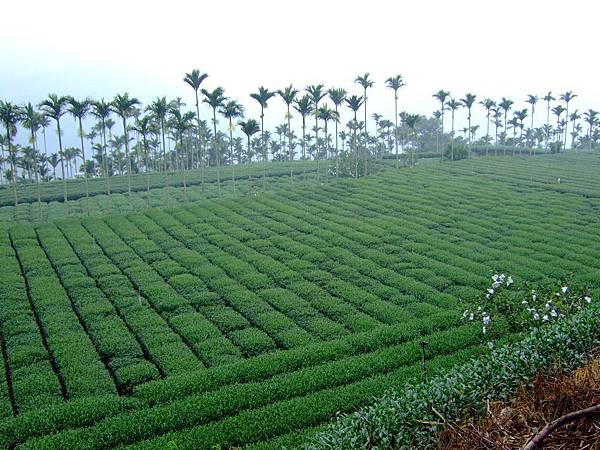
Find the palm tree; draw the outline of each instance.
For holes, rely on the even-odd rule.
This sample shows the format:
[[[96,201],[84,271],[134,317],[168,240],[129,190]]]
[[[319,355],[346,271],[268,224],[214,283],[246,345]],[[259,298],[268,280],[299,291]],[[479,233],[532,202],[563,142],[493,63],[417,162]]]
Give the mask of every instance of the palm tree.
[[[39,182],[39,171],[37,170],[39,155],[37,143],[37,132],[40,127],[40,122],[41,114],[37,112],[31,103],[28,103],[22,110],[23,113],[22,122],[25,127],[30,130],[31,135],[30,139],[32,144],[31,161],[33,167],[35,171],[36,184],[36,188],[38,200],[39,217],[41,221],[42,215],[41,196]]]
[[[576,122],[581,119],[582,116],[579,113],[577,109],[574,112],[569,115],[569,119],[572,123],[572,128],[573,132],[575,132]],[[576,134],[572,134],[572,137],[571,148],[573,148],[575,138]]]
[[[60,125],[60,118],[65,114],[67,105],[70,97],[64,96],[58,96],[55,94],[50,94],[47,99],[41,102],[39,106],[47,116],[55,120],[57,125],[57,129],[59,146],[59,154],[63,153],[62,142],[62,137]],[[63,182],[64,212],[67,217],[69,213],[68,208],[68,199],[66,179],[64,171],[64,163],[61,158],[61,167]]]
[[[136,118],[135,124],[133,125],[132,130],[133,130],[141,135],[144,153],[144,161],[146,175],[147,201],[147,207],[150,208],[151,206],[151,195],[149,177],[149,169],[148,156],[149,154],[148,137],[154,130],[154,126],[152,118],[149,114],[141,117]]]
[[[184,198],[186,203],[188,199],[187,194],[186,173],[188,156],[186,150],[185,152],[183,137],[192,127],[192,123],[195,116],[193,112],[182,113],[177,103],[172,103],[169,109],[171,125],[175,133],[176,145],[179,145],[179,149],[175,148],[175,159],[178,160],[178,153],[182,155],[183,161],[181,165],[183,178]]]
[[[522,144],[524,125],[524,121],[528,114],[527,108],[522,110],[514,112],[514,117],[518,120],[519,124],[520,132],[520,137],[519,139]],[[532,150],[530,147],[530,157],[531,155]],[[514,148],[513,150],[513,156],[514,154]],[[520,153],[521,155],[521,150]]]
[[[562,135],[559,133],[563,133],[562,132],[560,128],[560,119],[562,115],[562,113],[566,111],[566,109],[561,105],[557,105],[556,107],[552,108],[552,112],[557,116],[557,138],[560,143],[562,140]]]
[[[22,120],[23,116],[22,108],[12,103],[0,100],[0,120],[4,125],[6,132],[6,142],[8,146],[8,152],[11,165],[12,175],[11,173],[15,210],[15,221],[19,223],[18,204],[17,171],[16,164],[16,149],[12,142],[12,137],[16,134],[18,122]]]
[[[107,193],[109,200],[109,210],[112,210],[112,197],[110,185],[110,172],[108,169],[108,156],[107,152],[106,125],[112,111],[111,110],[110,104],[101,99],[101,100],[93,102],[91,112],[96,118],[100,120],[102,136],[102,151],[103,169],[105,177],[107,189]]]
[[[267,108],[267,104],[269,99],[276,95],[276,92],[271,91],[261,86],[259,89],[258,93],[254,93],[250,94],[250,97],[257,101],[260,105],[261,109],[261,141],[263,156],[263,189],[266,189],[266,163],[267,159],[266,148],[265,134],[264,127],[264,109]]]
[[[529,94],[526,103],[529,103],[531,106],[531,129],[535,128],[534,127],[534,120],[535,106],[539,100],[539,97],[535,95]]]
[[[499,106],[504,112],[504,128],[506,131],[507,127],[508,113],[514,103],[513,101],[504,97],[502,97],[502,99],[500,103],[499,102]]]
[[[317,114],[319,118],[323,121],[324,125],[324,131],[325,135],[324,139],[326,147],[325,152],[325,158],[329,152],[329,143],[328,126],[328,122],[332,120],[337,121],[338,117],[336,111],[331,109],[326,105],[324,105],[317,110]],[[319,154],[317,151],[317,174],[319,171]]]
[[[330,98],[334,104],[335,110],[335,114],[337,118],[335,121],[335,143],[336,165],[336,178],[339,174],[339,159],[338,136],[338,126],[340,114],[339,113],[339,107],[344,101],[346,97],[347,93],[345,89],[341,88],[329,88],[328,93]]]
[[[557,100],[552,95],[552,91],[549,91],[543,98],[543,99],[547,104],[547,116],[546,127],[549,131],[550,127],[550,115],[551,107],[550,105],[552,101]],[[546,138],[546,147],[548,146],[549,136],[547,133]]]
[[[394,117],[395,118],[394,125],[395,125],[394,132],[395,147],[396,161],[396,168],[399,169],[399,152],[397,131],[398,127],[398,91],[401,87],[405,86],[402,75],[398,74],[397,76],[391,77],[386,80],[386,86],[394,91],[394,112],[395,110]]]
[[[127,123],[127,118],[131,117],[136,112],[136,106],[141,104],[139,100],[134,97],[130,97],[128,93],[117,94],[113,100],[112,104],[112,108],[115,113],[121,117],[123,130],[125,141],[125,156],[127,161],[128,181],[128,196],[129,208],[132,209],[131,196],[131,160],[129,156],[129,141]]]
[[[364,98],[363,96],[352,95],[351,97],[345,99],[347,106],[352,110],[354,114],[353,125],[352,132],[353,130],[352,144],[355,156],[355,177],[358,177],[358,149],[356,143],[356,138],[357,112],[363,104]]]
[[[409,137],[414,139],[415,135],[415,128],[421,116],[417,114],[406,114],[403,116],[403,120],[409,131]],[[414,143],[411,143],[411,164],[414,168],[415,162],[415,148]]]
[[[445,104],[447,100],[450,95],[450,92],[442,90],[439,90],[437,93],[433,94],[433,97],[440,101],[441,107],[440,106],[441,118],[441,127],[442,143],[442,147],[444,140],[444,118]],[[440,153],[440,160],[443,160],[443,150]]]
[[[489,134],[490,122],[490,118],[491,112],[496,106],[496,102],[489,98],[487,98],[482,101],[480,101],[480,103],[486,111],[487,126],[486,127],[486,137],[489,142],[490,138]],[[486,148],[486,157],[487,155],[487,146]]]
[[[240,121],[239,124],[243,133],[247,136],[247,149],[248,161],[250,161],[251,149],[251,137],[260,131],[257,121],[253,119],[249,119],[245,121]]]
[[[598,121],[598,111],[590,109],[588,111],[584,112],[583,117],[584,115],[584,120],[588,126],[588,135],[590,150],[591,150],[593,135],[594,131],[594,127]]]
[[[216,125],[217,127],[217,119],[216,117],[217,109],[222,107],[227,98],[224,95],[224,89],[221,87],[217,87],[212,92],[205,89],[201,91],[204,96],[203,102],[212,107],[213,111],[213,150],[216,158],[217,174],[217,184],[219,195],[220,195],[220,154],[218,147]]]
[[[564,147],[566,151],[567,138],[568,128],[569,108],[569,104],[576,96],[577,98],[577,94],[573,94],[572,91],[568,91],[560,95],[560,99],[565,102],[566,106],[565,110],[567,119],[567,124],[566,122],[565,127],[564,134],[565,132],[564,141]]]
[[[313,108],[310,97],[308,95],[304,95],[300,100],[295,100],[294,109],[301,115],[302,119],[302,159],[305,160],[306,158],[306,117],[313,112]],[[306,166],[307,165],[303,164],[303,182],[305,185],[306,179]]]
[[[53,168],[53,178],[56,179],[56,168],[60,162],[60,158],[58,154],[56,153],[52,153],[48,158],[48,162],[50,163]]]
[[[448,108],[451,112],[451,137],[452,135],[451,144],[451,160],[454,161],[454,143],[455,121],[455,112],[460,108],[461,104],[460,102],[453,98],[452,98],[447,102]]]
[[[493,115],[494,120],[493,123],[495,127],[495,144],[497,147],[498,141],[498,130],[501,126],[502,128],[502,123],[501,119],[503,114],[500,109],[500,108],[496,106],[492,109]],[[495,152],[495,156],[497,156],[497,148],[496,146],[494,150]]]
[[[220,112],[229,122],[229,132],[230,158],[232,166],[233,191],[235,195],[236,190],[235,169],[235,164],[233,161],[233,133],[235,126],[232,119],[243,118],[244,114],[244,107],[238,102],[234,100],[230,100],[225,104]]]
[[[472,107],[475,102],[476,98],[476,95],[467,92],[466,97],[460,100],[463,105],[468,109],[468,124],[469,132],[468,139],[469,145],[470,147],[472,141],[471,126],[471,117]]]
[[[42,130],[43,139],[44,145],[44,153],[47,157],[48,153],[47,148],[46,134],[46,130],[50,125],[50,121],[48,117],[44,114],[42,112],[39,117],[39,124]]]
[[[370,74],[368,72],[363,75],[359,76],[355,79],[355,83],[359,84],[363,87],[364,95],[364,123],[365,145],[365,175],[368,175],[367,158],[367,154],[368,150],[366,141],[368,136],[367,123],[367,89],[373,87],[374,82],[368,78]]]
[[[199,101],[198,91],[203,81],[208,78],[208,74],[204,73],[200,73],[199,69],[195,69],[190,73],[186,73],[183,81],[192,87],[194,91],[195,95],[196,116],[197,124],[197,145],[201,147],[201,128],[200,124]],[[204,193],[204,155],[202,155],[200,160],[201,176],[201,180],[202,190]],[[197,149],[199,155],[200,153],[200,149]]]
[[[323,91],[324,87],[321,83],[317,85],[311,85],[306,88],[306,90],[312,102],[312,107],[315,117],[315,142],[316,154],[319,155],[319,146],[318,133],[319,129],[318,124],[318,113],[319,103],[325,96],[327,92]],[[317,170],[317,182],[319,178],[319,173]]]
[[[293,160],[292,137],[291,130],[291,118],[290,107],[299,91],[290,84],[283,90],[278,90],[277,93],[283,100],[286,104],[287,110],[286,116],[287,122],[287,130],[289,151],[290,171],[290,183],[293,183],[293,168],[292,164]]]
[[[84,168],[84,178],[86,198],[86,212],[89,217],[89,193],[86,161],[84,143],[84,135],[82,122],[89,111],[91,106],[91,100],[86,99],[80,101],[71,97],[69,100],[69,112],[76,120],[78,124],[80,141],[82,159]]]
[[[150,105],[146,107],[146,111],[151,112],[159,124],[162,143],[162,170],[164,171],[165,185],[168,188],[168,177],[166,151],[165,132],[167,115],[169,108],[169,103],[164,95],[163,97],[157,97]],[[170,200],[167,189],[164,189],[167,207],[169,206]]]

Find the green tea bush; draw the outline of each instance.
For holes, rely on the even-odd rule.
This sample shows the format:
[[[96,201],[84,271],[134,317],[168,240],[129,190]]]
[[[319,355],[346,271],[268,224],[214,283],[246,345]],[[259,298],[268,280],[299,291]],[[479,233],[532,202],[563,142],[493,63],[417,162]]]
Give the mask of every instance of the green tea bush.
[[[352,414],[339,417],[327,430],[319,434],[303,448],[310,449],[335,449],[373,447],[384,448],[406,446],[413,448],[425,448],[435,444],[436,435],[444,425],[434,410],[451,423],[458,422],[473,411],[483,412],[487,401],[503,400],[513,395],[519,386],[531,380],[540,371],[550,370],[555,366],[567,372],[584,364],[600,343],[600,328],[599,309],[589,308],[575,314],[567,319],[548,326],[534,329],[521,341],[498,348],[491,355],[476,359],[436,376],[426,383],[410,384],[398,390],[390,390],[371,406]]]

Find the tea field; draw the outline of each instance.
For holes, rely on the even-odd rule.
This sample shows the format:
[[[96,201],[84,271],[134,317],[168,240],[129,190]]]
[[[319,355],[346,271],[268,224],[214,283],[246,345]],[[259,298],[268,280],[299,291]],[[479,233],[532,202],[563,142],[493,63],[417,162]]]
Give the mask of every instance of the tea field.
[[[510,273],[516,282],[552,280],[570,276],[589,285],[597,296],[600,285],[600,155],[572,153],[525,158],[482,158],[442,164],[424,164],[412,169],[385,169],[361,180],[343,179],[244,195],[190,202],[172,209],[151,209],[127,215],[101,216],[3,227],[0,233],[0,339],[2,354],[0,377],[0,447],[26,449],[106,449],[110,448],[185,449],[243,446],[258,449],[297,445],[340,411],[352,412],[389,388],[422,376],[420,342],[427,341],[427,371],[448,367],[486,351],[479,325],[462,320],[463,301],[479,297],[495,271]]]
[[[314,161],[296,161],[292,163],[270,162],[265,166],[258,163],[246,164],[242,166],[225,166],[220,168],[217,184],[217,171],[214,167],[187,171],[184,175],[180,172],[137,174],[132,175],[132,186],[131,203],[129,202],[127,176],[114,176],[109,179],[110,197],[107,193],[107,183],[105,178],[88,178],[87,197],[85,181],[81,179],[71,179],[67,181],[68,207],[68,217],[85,217],[141,211],[149,207],[162,208],[176,207],[184,203],[229,195],[250,195],[258,190],[288,188],[292,185],[301,186],[327,178],[327,166],[323,164],[317,166]],[[15,222],[36,223],[59,220],[66,218],[63,200],[63,183],[59,180],[37,184],[33,183],[20,183],[18,191],[18,215],[14,205],[14,194],[10,185],[0,185],[0,226]],[[290,181],[290,170],[293,176]]]

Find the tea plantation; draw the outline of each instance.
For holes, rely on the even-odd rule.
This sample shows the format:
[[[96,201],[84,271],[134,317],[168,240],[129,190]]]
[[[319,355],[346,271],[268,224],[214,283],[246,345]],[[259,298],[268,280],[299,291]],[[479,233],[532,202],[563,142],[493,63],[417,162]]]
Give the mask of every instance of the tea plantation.
[[[517,282],[572,277],[589,285],[597,297],[600,286],[600,155],[572,153],[525,158],[482,158],[442,164],[423,164],[412,169],[385,169],[361,180],[343,179],[224,198],[191,202],[172,209],[152,209],[128,215],[100,216],[3,227],[0,236],[0,338],[2,353],[0,376],[0,448],[45,449],[171,448],[192,449],[249,445],[253,449],[297,445],[341,411],[352,412],[389,388],[422,376],[420,341],[427,340],[427,371],[449,367],[486,351],[479,325],[462,320],[463,301],[479,297],[495,270],[510,273]]]

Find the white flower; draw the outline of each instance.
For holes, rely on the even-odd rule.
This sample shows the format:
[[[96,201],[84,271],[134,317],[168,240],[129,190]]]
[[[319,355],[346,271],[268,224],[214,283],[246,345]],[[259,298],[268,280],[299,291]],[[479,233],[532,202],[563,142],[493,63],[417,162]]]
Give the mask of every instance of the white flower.
[[[477,311],[481,311],[482,309],[482,307],[480,306],[478,306]]]
[[[487,295],[486,293],[486,299],[488,299],[488,301],[491,297],[492,296],[488,293]]]
[[[568,287],[567,286],[563,286],[561,290],[563,294],[567,292],[568,291]]]
[[[588,296],[585,296],[584,299],[589,305],[592,301],[592,298]]]
[[[509,276],[506,282],[506,285],[507,287],[513,284],[513,280],[511,276]]]
[[[494,347],[494,344],[490,341],[489,343],[488,341],[488,346],[491,351]]]
[[[486,334],[487,330],[488,329],[484,326],[482,329],[483,333]]]
[[[536,312],[535,314],[534,312],[533,319],[535,320],[539,320],[540,318],[539,314]]]
[[[558,315],[557,311],[554,308],[551,312],[551,314],[553,317],[557,317]]]
[[[495,283],[498,279],[500,277],[496,274],[492,276],[492,279]]]
[[[467,317],[468,311],[469,310],[465,310],[462,316],[463,319]]]
[[[504,273],[502,273],[499,278],[500,280],[504,280],[506,276]]]
[[[472,321],[474,320],[474,315],[472,312],[469,317],[469,320]]]
[[[490,322],[490,316],[486,315],[484,315],[482,320],[484,325],[488,325]]]
[[[494,294],[494,289],[490,288],[486,291],[490,294]]]
[[[543,316],[543,320],[545,321],[549,321],[550,319],[550,318],[547,314]]]
[[[551,308],[551,304],[550,304],[551,302],[550,301],[546,303],[546,308],[549,309]]]
[[[527,305],[528,303],[528,301],[527,300],[523,300],[522,303],[523,305]]]
[[[501,286],[502,283],[499,281],[497,281],[492,284],[492,288],[495,289]]]

